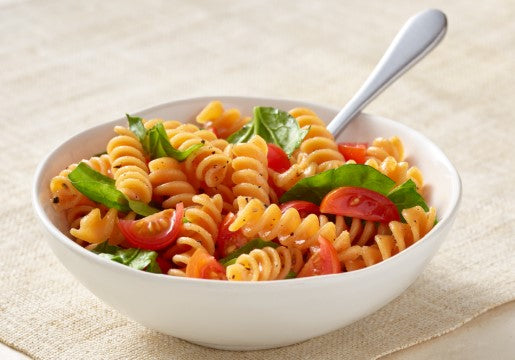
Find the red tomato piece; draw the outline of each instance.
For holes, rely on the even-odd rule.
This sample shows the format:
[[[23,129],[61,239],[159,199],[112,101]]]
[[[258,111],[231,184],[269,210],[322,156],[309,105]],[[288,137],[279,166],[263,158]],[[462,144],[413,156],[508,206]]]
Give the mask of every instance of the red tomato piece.
[[[225,268],[211,255],[203,248],[198,248],[190,258],[186,267],[186,276],[189,277],[207,279],[213,279],[222,280],[226,279]]]
[[[229,230],[229,226],[233,223],[236,217],[235,213],[229,212],[225,217],[222,223],[221,223],[216,241],[217,257],[222,258],[228,255],[228,254],[246,244],[248,240],[243,234],[241,230],[233,232]]]
[[[392,221],[400,221],[399,213],[394,203],[384,195],[368,189],[357,187],[340,187],[329,192],[322,201],[319,209],[323,213],[353,217],[360,219],[385,223]]]
[[[291,208],[295,208],[299,213],[301,217],[305,217],[309,215],[310,214],[314,214],[318,215],[320,212],[319,206],[315,204],[307,201],[299,200],[294,200],[282,204],[280,208],[283,213],[288,209]]]
[[[313,254],[305,264],[297,276],[298,277],[306,277],[339,273],[342,271],[340,263],[338,259],[338,255],[333,245],[328,240],[321,236],[320,235],[318,240],[319,244],[319,251]]]
[[[357,162],[355,163],[361,164],[365,163],[366,159],[366,151],[368,147],[368,143],[357,143],[346,142],[340,143],[338,145],[339,152],[343,155],[346,160],[353,160]]]
[[[172,265],[171,263],[162,257],[161,256],[157,256],[156,261],[160,268],[163,274],[166,274],[171,267]]]
[[[138,220],[119,220],[118,224],[119,228],[126,240],[131,246],[147,250],[160,250],[172,244],[177,238],[182,224],[182,220],[184,213],[184,207],[182,203],[176,205],[176,210],[170,209],[165,210],[143,218]]]
[[[276,145],[268,143],[268,152],[267,157],[268,163],[268,167],[272,169],[277,172],[282,173],[289,169],[291,165],[289,159],[287,155],[283,150],[283,149]]]

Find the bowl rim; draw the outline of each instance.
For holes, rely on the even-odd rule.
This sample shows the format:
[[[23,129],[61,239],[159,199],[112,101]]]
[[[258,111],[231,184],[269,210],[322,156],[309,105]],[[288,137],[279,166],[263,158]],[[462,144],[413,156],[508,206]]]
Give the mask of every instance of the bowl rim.
[[[34,174],[32,186],[32,203],[34,211],[46,230],[68,249],[86,258],[100,266],[109,268],[115,271],[127,272],[127,275],[136,276],[143,280],[150,281],[164,281],[172,283],[177,282],[194,286],[199,285],[217,288],[221,286],[227,291],[227,287],[250,287],[254,289],[265,287],[271,287],[296,286],[307,283],[331,283],[345,279],[366,277],[370,274],[384,271],[386,267],[390,266],[411,254],[417,248],[430,241],[435,241],[442,229],[453,220],[461,202],[462,190],[462,184],[459,173],[443,151],[428,138],[416,130],[400,122],[376,115],[361,112],[362,116],[374,118],[387,123],[392,123],[421,138],[439,155],[439,159],[451,173],[453,191],[447,216],[439,220],[437,224],[419,241],[397,254],[372,266],[357,270],[328,275],[278,280],[272,280],[252,282],[248,281],[221,281],[173,276],[165,274],[157,274],[134,269],[130,267],[97,255],[74,242],[57,228],[47,216],[39,200],[40,196],[38,190],[41,186],[43,172],[49,161],[61,148],[87,131],[92,131],[97,128],[123,121],[124,117],[99,124],[81,131],[54,147],[39,163]],[[336,113],[340,110],[332,106],[297,99],[244,96],[197,96],[168,101],[133,113],[136,117],[143,113],[153,112],[170,106],[193,102],[220,100],[222,102],[252,101],[257,103],[276,102],[286,102],[297,103],[302,106],[323,108]]]

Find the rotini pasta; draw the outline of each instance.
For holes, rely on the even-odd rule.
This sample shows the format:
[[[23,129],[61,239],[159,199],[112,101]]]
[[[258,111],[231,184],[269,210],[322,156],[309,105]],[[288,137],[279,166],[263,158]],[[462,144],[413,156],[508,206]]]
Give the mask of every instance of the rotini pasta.
[[[370,146],[360,143],[359,156],[340,147],[348,144],[337,144],[321,118],[308,108],[296,108],[286,112],[271,108],[255,114],[253,119],[243,116],[238,109],[225,109],[220,101],[211,101],[195,118],[200,126],[175,120],[129,118],[129,126],[115,126],[115,134],[106,145],[107,153],[68,166],[50,181],[51,200],[67,221],[71,236],[79,245],[96,252],[148,251],[143,255],[156,260],[149,265],[130,265],[146,271],[166,273],[170,275],[234,281],[267,281],[358,270],[378,263],[396,255],[424,237],[436,223],[436,210],[425,205],[422,195],[423,178],[420,170],[406,161],[404,146],[398,137],[374,139]],[[388,195],[410,179],[416,184],[402,187],[402,204]],[[324,201],[334,196],[348,196],[345,201]],[[286,203],[280,201],[285,198],[294,199]],[[335,180],[336,173],[345,175]],[[114,252],[106,258],[116,258]],[[267,116],[279,116],[271,120]]]
[[[147,203],[151,200],[152,194],[152,186],[149,179],[147,167],[142,145],[136,136],[128,129],[117,125],[114,130],[118,135],[109,141],[107,145],[107,152],[110,158],[113,176],[116,180],[116,187],[128,197],[133,200],[138,200]]]

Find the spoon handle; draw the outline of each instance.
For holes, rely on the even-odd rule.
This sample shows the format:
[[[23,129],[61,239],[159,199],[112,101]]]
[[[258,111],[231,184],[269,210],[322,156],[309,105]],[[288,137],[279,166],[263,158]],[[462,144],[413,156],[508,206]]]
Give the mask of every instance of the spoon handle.
[[[370,102],[401,75],[420,60],[438,44],[445,34],[447,26],[447,20],[444,13],[435,9],[431,9],[419,13],[410,18],[398,33],[381,59],[360,89],[328,125],[328,130],[336,137],[340,134],[347,124]]]

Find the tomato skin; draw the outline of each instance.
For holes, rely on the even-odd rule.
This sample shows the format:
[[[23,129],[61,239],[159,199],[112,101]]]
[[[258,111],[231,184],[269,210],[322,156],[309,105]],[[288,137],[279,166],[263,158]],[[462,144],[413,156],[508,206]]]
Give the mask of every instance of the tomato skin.
[[[167,274],[168,270],[172,267],[172,264],[161,256],[157,256],[156,261],[160,268],[163,274]]]
[[[368,147],[368,143],[360,143],[344,142],[338,144],[338,148],[340,153],[344,156],[345,160],[352,160],[356,161],[356,163],[360,164],[364,164],[366,160],[366,152]]]
[[[236,218],[236,215],[230,211],[225,217],[221,224],[219,229],[218,234],[216,241],[216,254],[218,258],[222,258],[226,256],[231,252],[237,249],[246,244],[248,240],[243,234],[242,230],[240,230],[233,232],[229,230],[229,227]]]
[[[160,212],[138,220],[118,220],[118,226],[127,241],[131,246],[147,250],[160,250],[172,244],[177,238],[182,225],[182,220],[184,213],[184,208],[183,203],[178,203],[175,210],[169,209]],[[161,231],[154,233],[156,227]],[[163,218],[166,223],[163,224]]]
[[[288,209],[291,208],[295,208],[299,213],[301,217],[305,217],[309,215],[310,214],[320,214],[320,210],[318,206],[318,205],[315,204],[307,201],[301,200],[293,200],[288,202],[284,203],[280,206],[281,212],[285,213],[284,212]]]
[[[267,152],[268,167],[277,172],[282,173],[288,170],[291,165],[289,159],[287,155],[283,150],[283,149],[276,145],[268,143],[268,154]]]
[[[216,260],[214,256],[210,255],[204,248],[198,248],[193,254],[190,258],[186,267],[186,276],[189,277],[205,279],[209,279],[226,280],[225,268]]]
[[[321,236],[318,237],[319,246],[319,251],[313,254],[304,265],[296,278],[340,273],[342,270],[338,257],[338,255],[334,247],[328,240]]]
[[[340,187],[329,192],[322,201],[319,209],[323,213],[353,217],[360,219],[385,223],[392,221],[400,221],[399,213],[394,203],[384,195],[368,189],[357,187]]]

